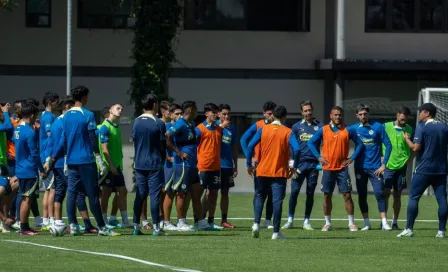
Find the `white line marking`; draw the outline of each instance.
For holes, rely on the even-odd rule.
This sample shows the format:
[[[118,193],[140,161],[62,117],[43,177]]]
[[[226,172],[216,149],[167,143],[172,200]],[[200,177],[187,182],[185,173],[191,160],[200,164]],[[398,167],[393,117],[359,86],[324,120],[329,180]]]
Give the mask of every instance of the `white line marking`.
[[[155,266],[167,269],[174,271],[189,272],[200,272],[202,271],[183,268],[182,268],[171,266],[160,264],[139,259],[121,255],[115,254],[111,254],[105,253],[95,252],[80,250],[71,249],[40,244],[22,241],[14,240],[2,240],[5,242],[24,244],[37,246],[60,250],[74,252],[83,254],[87,254],[96,255],[115,258],[127,260],[136,262],[152,266]]]

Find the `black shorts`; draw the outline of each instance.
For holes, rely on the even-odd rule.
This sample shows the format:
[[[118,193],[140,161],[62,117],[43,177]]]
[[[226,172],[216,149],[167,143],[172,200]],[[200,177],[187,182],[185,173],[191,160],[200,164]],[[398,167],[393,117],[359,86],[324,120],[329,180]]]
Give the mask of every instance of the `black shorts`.
[[[120,187],[124,187],[125,185],[125,180],[122,171],[119,169],[117,169],[119,173],[118,175],[113,175],[112,172],[109,171],[106,177],[100,185],[103,186],[105,186],[111,188]]]

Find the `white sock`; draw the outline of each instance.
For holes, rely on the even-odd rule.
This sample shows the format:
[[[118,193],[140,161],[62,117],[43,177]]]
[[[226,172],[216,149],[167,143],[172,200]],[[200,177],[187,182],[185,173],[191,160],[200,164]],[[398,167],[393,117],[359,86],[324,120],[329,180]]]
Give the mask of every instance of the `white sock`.
[[[55,218],[54,217],[50,217],[49,222],[50,220],[50,224],[53,224],[55,222]]]
[[[157,222],[157,224],[153,224],[153,228],[156,232],[160,231],[160,226]]]
[[[149,221],[148,220],[144,220],[143,219],[142,224],[143,227],[149,224]]]
[[[398,219],[397,218],[393,218],[392,223],[393,224],[397,224],[398,223]]]
[[[310,222],[309,218],[304,218],[304,224],[309,224],[309,220]]]
[[[125,224],[129,223],[128,218],[127,211],[120,211],[122,219],[123,224]],[[111,215],[110,220],[116,220],[116,217],[114,216],[112,217]]]
[[[293,217],[288,217],[288,223],[293,223]]]
[[[326,224],[327,225],[331,225],[331,216],[324,216]]]
[[[43,218],[43,225],[48,225],[49,223],[49,218]]]
[[[254,229],[259,229],[260,228],[260,224],[258,223],[254,223],[253,228]]]
[[[117,220],[116,215],[111,215],[109,219],[110,220]],[[123,217],[123,212],[121,211],[122,219]]]
[[[265,225],[270,226],[271,224],[271,220],[267,220],[266,218],[265,223]]]
[[[178,220],[180,226],[181,225],[186,225],[186,218],[183,218]]]
[[[55,224],[64,224],[63,220],[55,220]]]
[[[103,218],[106,224],[108,223],[107,213],[103,213]]]
[[[371,225],[370,222],[369,218],[364,218],[364,222],[365,226],[370,226]]]
[[[134,230],[139,230],[140,228],[139,224],[138,223],[134,223]]]
[[[382,219],[382,224],[385,225],[387,224],[387,218],[385,217],[383,218]]]
[[[349,225],[354,225],[354,215],[348,215],[349,223]]]

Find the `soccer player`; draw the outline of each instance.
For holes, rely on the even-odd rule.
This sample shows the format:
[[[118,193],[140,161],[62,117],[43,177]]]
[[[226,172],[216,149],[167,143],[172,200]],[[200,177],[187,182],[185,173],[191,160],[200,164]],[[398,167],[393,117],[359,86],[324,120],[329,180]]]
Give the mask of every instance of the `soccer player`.
[[[80,230],[76,223],[76,201],[80,192],[85,192],[89,199],[90,208],[97,222],[99,228],[98,235],[103,236],[119,236],[120,234],[114,232],[106,227],[102,216],[99,198],[98,170],[102,176],[106,170],[104,163],[100,154],[99,155],[98,139],[95,133],[96,125],[93,112],[87,110],[83,107],[88,101],[89,89],[84,86],[78,86],[71,90],[71,96],[75,101],[75,105],[66,112],[63,118],[63,137],[66,147],[66,160],[68,176],[67,199],[67,213],[70,226],[70,234],[75,236],[80,234]]]
[[[349,131],[343,123],[343,109],[338,106],[334,106],[331,110],[330,117],[331,121],[330,124],[321,127],[307,143],[308,147],[322,165],[323,172],[322,183],[322,190],[324,193],[323,207],[325,219],[325,224],[321,231],[330,231],[332,228],[331,223],[332,201],[332,197],[335,186],[337,183],[340,192],[343,196],[345,203],[345,207],[348,214],[349,226],[349,231],[358,231],[357,227],[354,223],[354,206],[351,194],[352,187],[348,169],[348,165],[354,161],[362,150],[363,146],[362,143],[355,133]],[[350,139],[356,143],[356,147],[354,152],[350,158],[348,157],[350,147],[349,145]],[[315,146],[320,146],[322,142],[321,154]]]
[[[268,193],[272,193],[273,200],[274,220],[274,227],[272,239],[285,239],[284,235],[280,233],[280,227],[283,201],[285,196],[287,181],[297,169],[300,146],[295,136],[290,129],[282,124],[286,122],[287,112],[285,107],[281,106],[277,106],[274,111],[274,122],[259,129],[249,144],[246,157],[248,172],[252,177],[255,173],[255,168],[252,164],[252,159],[255,147],[260,143],[260,152],[256,174],[258,177],[259,186],[257,188],[255,203],[254,225],[252,227],[252,236],[258,239],[263,206]],[[289,158],[294,158],[293,166],[289,167]],[[292,148],[293,154],[289,153]]]
[[[389,122],[384,124],[385,130],[392,144],[392,150],[384,172],[384,189],[386,204],[386,209],[388,206],[388,201],[391,193],[391,189],[393,189],[393,211],[392,230],[399,230],[398,224],[397,224],[401,208],[401,191],[407,187],[406,183],[407,165],[411,157],[411,151],[404,138],[402,133],[406,133],[409,135],[413,135],[412,127],[407,124],[410,113],[410,109],[406,107],[403,107],[398,110],[395,121]],[[385,146],[383,144],[383,154],[385,154],[386,150]]]
[[[319,162],[309,148],[308,149],[307,143],[312,136],[322,127],[322,124],[313,117],[313,106],[311,101],[307,100],[300,103],[301,111],[304,118],[292,126],[292,132],[300,144],[301,152],[297,172],[292,176],[291,185],[291,193],[289,201],[289,210],[288,221],[281,229],[289,229],[293,228],[294,215],[297,203],[297,198],[305,178],[307,182],[306,193],[305,213],[303,227],[304,230],[313,230],[313,229],[310,223],[310,217],[314,202],[314,195],[318,180],[319,172],[317,168]],[[318,144],[315,148],[319,148]]]
[[[22,120],[18,127],[14,130],[14,138],[16,149],[16,175],[19,180],[19,192],[22,196],[22,201],[20,209],[20,233],[23,235],[35,235],[40,234],[29,227],[28,221],[31,205],[31,198],[36,197],[35,191],[38,190],[38,181],[39,171],[42,178],[46,178],[46,174],[42,166],[37,147],[38,144],[36,134],[32,126],[37,118],[38,112],[38,108],[31,103],[27,103],[22,106],[21,112]]]
[[[45,110],[40,116],[39,141],[40,156],[42,164],[48,163],[50,162],[45,160],[50,158],[48,152],[48,140],[49,140],[52,123],[54,122],[55,118],[54,112],[58,110],[59,104],[59,97],[56,93],[48,92],[44,94],[43,102],[42,100]],[[43,216],[42,231],[48,231],[50,227],[54,222],[54,198],[55,194],[54,183],[54,179],[52,173],[43,181],[45,188],[44,197],[43,195],[42,204]]]
[[[150,209],[153,222],[153,236],[161,236],[166,235],[164,231],[160,229],[159,221],[161,220],[159,215],[160,205],[160,195],[163,184],[163,164],[166,156],[165,143],[166,143],[165,136],[166,131],[165,124],[160,119],[155,116],[158,110],[158,101],[156,95],[150,94],[143,99],[142,104],[144,110],[143,114],[135,120],[132,132],[135,153],[134,158],[134,165],[136,178],[137,188],[136,196],[134,204],[134,215],[133,219],[134,225],[134,230],[132,235],[142,235],[139,224],[142,211],[142,206],[145,199],[150,195]]]
[[[354,164],[359,205],[364,221],[365,226],[360,230],[363,231],[371,230],[371,226],[368,213],[367,192],[368,194],[368,180],[370,180],[378,204],[378,208],[382,224],[382,230],[388,231],[392,229],[387,222],[386,211],[386,202],[384,194],[384,185],[383,174],[389,159],[392,147],[390,140],[386,133],[383,125],[377,122],[369,121],[369,107],[363,104],[358,104],[355,110],[359,122],[348,128],[350,132],[356,134],[361,141],[364,147],[357,157]],[[385,154],[382,162],[382,150],[383,144],[385,147]]]
[[[0,233],[6,233],[10,232],[11,228],[15,221],[15,218],[11,216],[8,216],[8,207],[11,201],[11,200],[8,196],[15,193],[18,190],[19,184],[17,177],[8,177],[6,172],[6,167],[1,166],[2,170],[0,170],[2,172],[0,176]]]
[[[109,198],[112,192],[112,188],[115,187],[118,195],[118,206],[120,210],[122,219],[122,226],[126,228],[133,225],[128,221],[127,210],[127,191],[123,174],[123,157],[122,144],[121,129],[119,126],[119,122],[123,109],[122,104],[115,104],[110,107],[110,113],[108,118],[103,122],[101,127],[99,130],[99,135],[101,146],[100,152],[107,168],[108,168],[108,173],[106,178],[102,185],[102,197],[101,206],[105,222],[107,222],[107,214]]]
[[[269,101],[263,105],[263,114],[265,119],[258,121],[249,128],[243,135],[240,140],[240,144],[246,157],[247,155],[247,150],[248,144],[253,137],[259,129],[270,123],[274,120],[273,112],[276,106],[275,102]],[[264,227],[269,229],[273,228],[271,224],[271,220],[273,211],[272,204],[272,195],[268,194],[267,198],[266,209],[266,218],[265,222]],[[256,169],[258,162],[259,152],[260,146],[255,147],[254,157],[252,160]],[[256,174],[254,174],[254,192],[257,192],[257,187],[259,185],[258,179]],[[253,203],[255,209],[255,203],[256,193],[254,193]]]
[[[173,200],[172,197],[166,196],[166,192],[169,192],[174,196],[172,192],[172,185],[174,174],[173,161],[174,163],[174,155],[175,157],[173,150],[167,149],[166,159],[164,167],[164,177],[165,181],[163,190],[165,193],[163,204],[164,226],[164,230],[172,231],[173,230],[177,230],[177,227],[173,224],[172,224],[170,220]],[[170,117],[171,122],[164,124],[166,125],[166,129],[168,132],[171,128],[182,115],[182,107],[177,104],[172,104],[169,110],[171,114]],[[187,204],[183,207],[188,206]],[[174,138],[171,139],[174,141]]]
[[[414,233],[413,230],[414,224],[418,214],[418,205],[420,198],[424,192],[429,186],[433,187],[439,208],[438,207],[439,226],[436,238],[445,238],[447,215],[447,194],[446,190],[447,180],[447,156],[448,134],[448,127],[445,123],[434,120],[437,113],[437,109],[433,103],[426,103],[419,107],[419,123],[416,130],[413,142],[410,139],[410,134],[404,133],[406,142],[412,151],[417,152],[418,164],[415,169],[412,179],[407,212],[407,221],[406,228],[396,237],[412,237]]]

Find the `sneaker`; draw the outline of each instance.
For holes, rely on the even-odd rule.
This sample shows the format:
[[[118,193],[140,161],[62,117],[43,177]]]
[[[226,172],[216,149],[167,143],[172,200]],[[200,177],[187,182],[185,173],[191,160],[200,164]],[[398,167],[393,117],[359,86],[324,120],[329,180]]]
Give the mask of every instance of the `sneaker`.
[[[42,217],[38,216],[40,217],[35,217],[34,226],[34,227],[38,228],[36,227],[41,227],[43,223],[43,221]]]
[[[408,229],[404,229],[401,233],[396,236],[399,237],[413,237],[414,234],[412,230]]]
[[[145,234],[139,229],[138,230],[134,229],[132,233],[132,236],[136,236],[143,235]]]
[[[388,223],[382,225],[382,230],[387,231],[391,231],[392,229]]]
[[[87,234],[98,234],[98,230],[95,228],[90,228],[88,229],[84,229],[84,233]]]
[[[309,230],[310,231],[314,230],[311,225],[310,223],[304,223],[303,226],[304,231],[305,230]]]
[[[358,227],[356,225],[352,224],[353,225],[349,225],[349,230],[352,232],[358,231]]]
[[[86,230],[86,228],[84,226],[80,225],[78,225],[78,227],[81,232]]]
[[[215,230],[220,230],[224,229],[224,227],[217,225],[213,223],[212,223],[210,224],[209,224],[212,229]]]
[[[18,221],[14,223],[11,227],[12,228],[15,230],[20,230],[20,222]]]
[[[37,235],[41,234],[39,232],[35,231],[32,229],[27,229],[29,230],[22,231],[21,230],[20,235]]]
[[[270,239],[275,240],[280,239],[285,240],[286,238],[283,234],[279,232],[280,233],[273,233],[272,238]]]
[[[2,224],[1,228],[1,232],[4,233],[10,233],[12,230],[13,229],[9,226],[10,225]]]
[[[288,222],[290,221],[287,222],[283,225],[281,229],[292,229],[293,227],[293,222]]]
[[[173,224],[170,222],[165,222],[164,225],[163,229],[167,231],[177,231],[178,229],[178,227],[177,227]],[[183,225],[185,226],[181,226],[184,227],[190,227],[187,225]]]
[[[260,233],[258,232],[260,232],[259,227],[254,224],[252,227],[252,237],[254,238],[258,238],[260,237]]]
[[[80,225],[72,224],[70,226],[70,236],[77,236],[81,235],[81,232],[79,226]]]
[[[116,237],[114,236],[119,236],[122,234],[113,231],[110,229],[106,227],[102,227],[98,232],[98,235],[101,236],[109,236]]]
[[[264,224],[264,228],[267,229],[273,229],[273,225],[272,227],[271,222],[270,220],[266,220]]]
[[[437,236],[436,234],[436,238],[445,238],[445,231],[438,231]]]
[[[371,226],[372,225],[368,225],[364,226],[361,230],[362,231],[367,231],[372,229]]]
[[[400,230],[400,229],[397,223],[393,223],[392,226],[392,230]]]
[[[332,230],[332,226],[327,224],[323,226],[321,231],[331,231]]]
[[[221,223],[221,227],[223,228],[232,229],[236,229],[234,228],[236,227],[231,224],[225,221]]]
[[[106,223],[105,227],[110,230],[114,229],[117,227],[107,224]]]
[[[194,230],[194,228],[193,227],[186,224],[181,223],[177,225],[176,230],[180,232],[193,232]]]
[[[120,224],[118,220],[116,219],[109,219],[108,224],[109,226],[118,227],[116,226]]]
[[[152,234],[154,236],[166,236],[167,234],[162,230],[157,230],[159,231],[154,230]]]

